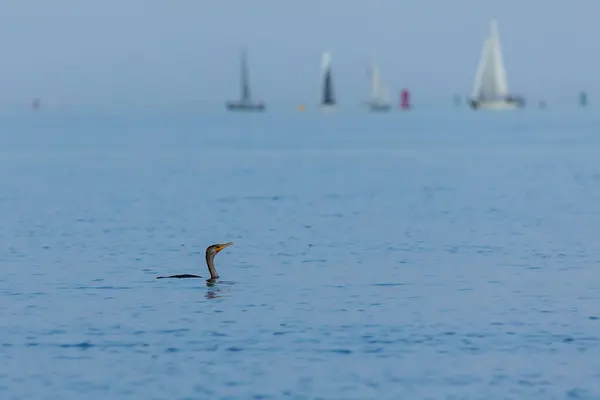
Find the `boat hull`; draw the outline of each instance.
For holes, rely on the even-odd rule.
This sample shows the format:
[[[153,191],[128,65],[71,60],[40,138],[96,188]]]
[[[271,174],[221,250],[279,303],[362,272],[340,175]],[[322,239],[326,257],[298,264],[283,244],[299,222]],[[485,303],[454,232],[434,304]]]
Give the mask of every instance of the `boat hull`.
[[[372,103],[367,105],[370,112],[389,112],[391,109],[391,105],[387,104],[376,104]]]
[[[226,108],[230,111],[239,111],[260,112],[266,110],[266,106],[262,103],[249,103],[231,102],[226,103]]]
[[[525,104],[524,99],[520,98],[516,98],[508,97],[509,98],[494,100],[470,100],[469,103],[470,107],[475,110],[479,109],[486,110],[509,110],[521,108],[524,108]]]

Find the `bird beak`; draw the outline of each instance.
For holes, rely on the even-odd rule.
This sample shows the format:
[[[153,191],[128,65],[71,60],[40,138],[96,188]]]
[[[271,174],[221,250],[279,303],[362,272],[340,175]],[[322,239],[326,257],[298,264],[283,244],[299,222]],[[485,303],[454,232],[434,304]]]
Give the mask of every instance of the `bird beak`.
[[[229,242],[225,244],[221,244],[217,246],[216,253],[220,252],[222,250],[227,247],[231,246],[233,243],[231,242]]]

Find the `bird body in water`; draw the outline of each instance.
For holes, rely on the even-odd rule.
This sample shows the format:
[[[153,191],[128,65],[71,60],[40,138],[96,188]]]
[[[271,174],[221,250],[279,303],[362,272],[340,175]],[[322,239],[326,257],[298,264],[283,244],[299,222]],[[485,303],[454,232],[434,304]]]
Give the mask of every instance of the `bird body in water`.
[[[224,244],[216,244],[209,246],[206,250],[206,261],[210,275],[210,279],[207,279],[208,282],[213,282],[220,277],[219,276],[214,265],[214,257],[223,249],[232,245],[232,241]],[[201,278],[201,276],[188,274],[179,274],[181,275],[164,276],[160,276],[155,279],[178,278]]]

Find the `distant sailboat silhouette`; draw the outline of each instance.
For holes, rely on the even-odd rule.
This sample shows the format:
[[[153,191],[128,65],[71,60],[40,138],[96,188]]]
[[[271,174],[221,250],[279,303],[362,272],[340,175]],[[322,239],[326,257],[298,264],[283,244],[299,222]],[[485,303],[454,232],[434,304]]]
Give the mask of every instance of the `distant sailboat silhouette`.
[[[231,111],[263,111],[267,108],[263,102],[256,102],[252,101],[251,97],[248,73],[246,50],[243,50],[241,56],[241,99],[238,101],[230,101],[226,103],[227,109]]]
[[[336,101],[334,95],[333,83],[331,63],[331,55],[328,51],[323,54],[322,60],[323,80],[321,107],[324,108],[330,108],[335,107]]]
[[[508,90],[507,75],[504,65],[497,25],[496,20],[491,20],[489,27],[489,33],[482,50],[480,60],[474,81],[474,85],[469,103],[472,109],[512,109],[524,107],[524,98],[509,95]]]
[[[579,95],[579,103],[580,107],[586,107],[588,103],[588,97],[586,92],[585,91],[581,91]]]
[[[371,97],[367,104],[370,111],[377,112],[382,112],[390,111],[391,107],[389,99],[389,95],[384,83],[377,65],[374,58],[371,63],[370,73],[371,81]]]

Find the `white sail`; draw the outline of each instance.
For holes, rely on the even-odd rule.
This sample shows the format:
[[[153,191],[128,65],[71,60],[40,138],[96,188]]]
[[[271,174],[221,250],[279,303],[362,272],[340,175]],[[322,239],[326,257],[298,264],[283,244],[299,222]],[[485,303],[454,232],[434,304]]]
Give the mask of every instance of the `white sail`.
[[[322,56],[322,68],[324,74],[330,67],[331,63],[331,53],[329,52],[324,52]]]
[[[502,99],[508,95],[508,87],[506,71],[504,66],[498,30],[496,21],[490,21],[489,34],[484,44],[475,78],[474,85],[471,97],[475,100],[482,101],[490,101]]]
[[[371,66],[371,102],[375,103],[384,104],[389,103],[389,94],[385,85],[382,78],[381,74],[375,61],[372,61]]]

